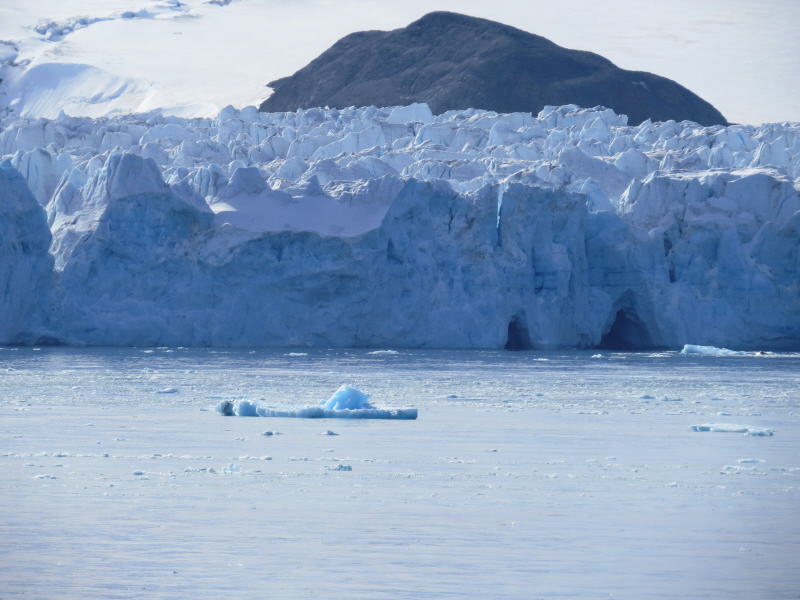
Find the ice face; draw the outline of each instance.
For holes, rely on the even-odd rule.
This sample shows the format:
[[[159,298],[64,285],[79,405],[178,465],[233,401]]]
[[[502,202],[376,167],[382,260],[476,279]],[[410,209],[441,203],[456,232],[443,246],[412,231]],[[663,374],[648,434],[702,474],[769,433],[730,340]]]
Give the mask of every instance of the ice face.
[[[29,190],[24,179],[8,162],[0,162],[0,338],[7,343],[41,343],[41,339],[47,333],[44,325],[45,307],[49,304],[52,287],[52,259],[46,250],[51,242],[44,211]]]
[[[403,107],[332,110],[318,108],[274,114],[227,107],[214,119],[184,119],[152,113],[111,118],[3,119],[0,152],[10,159],[2,198],[6,227],[15,230],[2,239],[28,258],[4,258],[16,308],[0,315],[0,343],[46,335],[70,343],[136,345],[325,346],[510,348],[594,347],[625,350],[690,345],[775,349],[800,346],[800,125],[702,127],[690,122],[645,123],[630,128],[625,117],[603,108],[547,107],[539,114],[500,114],[472,109],[433,116],[424,104]]]

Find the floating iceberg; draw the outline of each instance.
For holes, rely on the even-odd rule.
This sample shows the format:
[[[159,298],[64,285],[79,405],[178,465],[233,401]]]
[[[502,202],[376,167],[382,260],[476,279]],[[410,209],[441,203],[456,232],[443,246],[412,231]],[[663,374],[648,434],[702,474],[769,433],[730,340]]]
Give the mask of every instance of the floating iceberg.
[[[692,355],[724,356],[743,356],[752,355],[753,353],[732,350],[725,348],[720,348],[712,346],[708,346],[685,344],[680,352],[681,354]]]
[[[321,402],[319,406],[291,407],[283,407],[263,406],[248,400],[240,400],[235,402],[231,400],[220,401],[215,410],[223,416],[260,417],[305,418],[311,419],[328,418],[351,419],[381,419],[416,420],[419,411],[415,408],[376,408],[369,403],[369,396],[351,386],[343,385],[326,401]]]
[[[369,396],[365,394],[356,388],[346,385],[342,385],[336,391],[328,400],[322,403],[325,409],[330,410],[348,410],[371,409],[375,408],[369,402]]]
[[[745,425],[725,423],[710,423],[706,424],[692,425],[691,430],[699,432],[711,432],[734,433],[740,433],[752,436],[770,436],[775,435],[773,431],[767,428],[758,428]]]
[[[417,408],[383,409],[374,408],[368,409],[352,409],[332,410],[319,407],[306,407],[298,409],[281,409],[265,407],[259,407],[257,416],[266,417],[312,418],[366,419],[382,419],[413,420],[417,419],[418,413]]]

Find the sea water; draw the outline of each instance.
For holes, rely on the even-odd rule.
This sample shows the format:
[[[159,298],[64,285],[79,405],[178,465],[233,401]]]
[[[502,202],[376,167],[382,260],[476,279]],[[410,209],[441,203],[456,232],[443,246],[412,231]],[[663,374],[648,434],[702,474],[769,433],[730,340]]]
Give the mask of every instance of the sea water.
[[[61,598],[594,598],[797,598],[800,581],[800,355],[699,356],[676,353],[536,352],[287,349],[283,350],[50,348],[0,349],[0,597]],[[304,406],[323,402],[344,383],[368,393],[374,407],[417,407],[417,421],[227,418],[213,410],[223,400]]]

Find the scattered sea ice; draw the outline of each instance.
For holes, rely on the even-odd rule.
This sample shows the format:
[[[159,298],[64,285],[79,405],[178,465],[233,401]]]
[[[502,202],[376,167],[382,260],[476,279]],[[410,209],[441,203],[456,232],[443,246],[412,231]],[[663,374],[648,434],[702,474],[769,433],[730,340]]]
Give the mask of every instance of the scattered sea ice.
[[[398,355],[401,353],[400,352],[393,350],[377,350],[366,353],[369,355],[381,356],[382,355]]]
[[[328,466],[330,465],[323,467],[327,470],[334,471],[352,471],[352,466],[348,465],[341,464],[334,466]]]
[[[306,418],[334,418],[357,419],[386,419],[413,420],[417,418],[417,409],[413,408],[395,409],[358,409],[328,410],[321,407],[308,407],[297,409],[276,409],[265,407],[258,407],[258,416],[265,417]]]
[[[765,428],[757,428],[746,425],[723,423],[710,423],[706,424],[692,425],[691,430],[699,432],[712,432],[735,433],[741,433],[752,436],[771,436],[775,434],[772,430]]]
[[[751,355],[755,354],[741,351],[736,351],[725,348],[721,348],[712,346],[704,346],[700,345],[686,344],[679,353],[686,355],[728,356],[742,356]]]
[[[178,389],[177,389],[173,387],[168,387],[170,388],[165,388],[158,391],[157,393],[160,394],[173,394],[178,393]]]
[[[774,432],[767,428],[752,428],[748,430],[747,435],[760,437],[773,436]]]

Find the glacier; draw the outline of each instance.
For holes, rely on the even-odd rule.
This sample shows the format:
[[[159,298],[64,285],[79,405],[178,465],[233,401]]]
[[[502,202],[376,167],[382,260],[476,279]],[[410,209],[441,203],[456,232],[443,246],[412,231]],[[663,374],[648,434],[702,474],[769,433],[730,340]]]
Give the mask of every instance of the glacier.
[[[0,122],[0,344],[26,344],[446,348],[680,348],[687,344],[742,349],[800,348],[800,123],[703,127],[691,122],[650,122],[628,127],[626,117],[604,108],[546,107],[538,115],[465,110],[434,115],[425,104],[389,108],[309,109],[286,113],[259,113],[255,107],[223,109],[216,118],[182,118],[151,113],[104,117],[21,118],[9,113]]]

